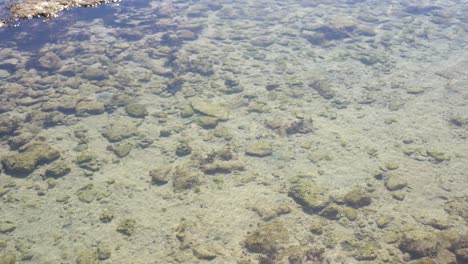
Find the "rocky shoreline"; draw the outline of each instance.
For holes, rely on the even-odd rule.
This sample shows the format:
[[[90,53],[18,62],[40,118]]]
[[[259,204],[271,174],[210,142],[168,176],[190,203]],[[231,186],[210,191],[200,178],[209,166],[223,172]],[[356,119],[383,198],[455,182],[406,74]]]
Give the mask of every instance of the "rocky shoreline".
[[[57,17],[60,11],[66,10],[77,7],[93,7],[105,4],[110,3],[118,2],[118,0],[26,0],[11,3],[7,7],[9,15],[8,17],[0,20],[0,27],[4,26],[9,24],[9,22],[23,19],[29,19],[41,17],[48,18],[52,18]]]

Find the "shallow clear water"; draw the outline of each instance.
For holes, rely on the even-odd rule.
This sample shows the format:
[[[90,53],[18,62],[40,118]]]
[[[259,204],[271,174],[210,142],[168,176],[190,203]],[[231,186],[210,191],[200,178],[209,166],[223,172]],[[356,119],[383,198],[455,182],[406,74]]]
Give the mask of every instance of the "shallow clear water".
[[[58,19],[19,21],[16,27],[0,27],[0,155],[3,168],[0,177],[0,263],[65,263],[411,263],[416,260],[438,263],[468,263],[467,129],[468,123],[468,59],[466,48],[468,41],[468,5],[462,1],[195,1],[164,1],[126,1],[94,8],[77,8],[60,13]]]

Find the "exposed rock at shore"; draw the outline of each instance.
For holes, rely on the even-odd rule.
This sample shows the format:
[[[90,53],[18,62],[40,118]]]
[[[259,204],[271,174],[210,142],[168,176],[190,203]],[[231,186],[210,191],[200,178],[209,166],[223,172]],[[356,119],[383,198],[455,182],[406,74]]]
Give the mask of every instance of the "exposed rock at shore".
[[[118,1],[114,0],[50,0],[46,1],[42,0],[26,0],[24,1],[16,2],[9,5],[10,13],[10,19],[29,19],[37,17],[43,17],[50,18],[57,17],[59,12],[63,10],[68,9],[75,7],[92,7],[104,4]]]

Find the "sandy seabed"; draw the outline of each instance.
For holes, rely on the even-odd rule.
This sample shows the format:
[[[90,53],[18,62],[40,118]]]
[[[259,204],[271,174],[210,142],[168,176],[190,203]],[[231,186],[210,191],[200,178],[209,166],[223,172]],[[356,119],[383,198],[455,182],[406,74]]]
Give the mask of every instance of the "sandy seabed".
[[[18,28],[0,28],[0,148],[2,171],[0,178],[0,263],[468,263],[468,175],[467,148],[468,106],[467,5],[458,1],[357,1],[217,1],[161,1],[148,3],[126,2],[98,8],[64,12],[55,20],[23,22]]]

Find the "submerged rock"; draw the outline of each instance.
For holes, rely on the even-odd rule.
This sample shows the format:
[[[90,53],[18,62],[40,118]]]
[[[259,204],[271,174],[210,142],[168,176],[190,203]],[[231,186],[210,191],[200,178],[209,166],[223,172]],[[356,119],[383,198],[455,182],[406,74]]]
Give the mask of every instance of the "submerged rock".
[[[38,62],[40,67],[43,68],[47,70],[57,70],[61,68],[62,67],[62,63],[60,57],[54,53],[52,52],[47,52],[46,54],[39,58]]]
[[[35,134],[28,132],[24,132],[19,135],[14,137],[10,137],[7,142],[11,150],[15,150],[31,141],[35,136]]]
[[[176,155],[179,157],[187,156],[187,155],[191,154],[192,150],[192,149],[188,143],[184,142],[183,142],[179,144],[176,149]]]
[[[31,145],[23,152],[6,156],[2,158],[2,164],[5,170],[5,172],[14,176],[26,176],[33,172],[39,165],[46,164],[52,162],[60,157],[60,153],[56,150],[51,147],[47,144],[42,142],[38,142]]]
[[[21,121],[16,117],[11,116],[7,115],[3,115],[1,116],[0,117],[0,136],[7,135],[8,135],[14,132],[20,125]]]
[[[136,227],[136,222],[134,219],[128,218],[120,221],[116,229],[116,231],[127,236],[132,236],[130,235],[134,234]]]
[[[113,146],[111,145],[107,147],[107,149],[113,152],[117,157],[122,158],[127,156],[130,152],[133,147],[133,145],[129,143],[125,143],[121,144],[118,144]]]
[[[199,98],[194,98],[196,99],[192,99],[191,104],[192,108],[197,112],[210,116],[218,118],[220,120],[227,120],[229,117],[229,109],[223,106],[218,104],[210,103],[209,101]]]
[[[153,183],[157,185],[161,185],[166,184],[169,180],[170,173],[172,168],[168,166],[165,166],[149,171],[149,174],[152,180],[152,184]]]
[[[309,88],[310,87],[317,91],[320,96],[321,96],[325,99],[331,99],[335,96],[336,92],[332,89],[330,84],[329,83],[324,81],[316,80],[309,84]]]
[[[286,227],[279,221],[268,223],[262,226],[257,229],[245,239],[245,246],[250,252],[267,254],[268,255],[272,255],[276,254],[279,250],[283,249],[289,241],[289,233]]]
[[[82,250],[78,255],[75,261],[76,264],[98,264],[97,252],[94,250]]]
[[[148,112],[145,106],[140,104],[134,103],[130,103],[132,104],[128,104],[125,109],[127,114],[132,117],[139,118],[143,118],[148,115]]]
[[[212,163],[206,164],[202,166],[202,170],[206,173],[211,174],[218,173],[230,173],[230,172],[238,170],[242,171],[246,168],[245,167],[243,163],[239,161],[215,161]]]
[[[121,119],[113,122],[106,127],[102,133],[103,136],[108,139],[109,142],[115,142],[134,136],[138,134],[138,131],[137,127],[139,124],[126,119]]]
[[[406,233],[404,235],[400,241],[399,248],[404,252],[408,252],[412,257],[419,258],[429,256],[435,256],[438,250],[439,246],[438,239],[437,241],[437,236],[433,233],[421,230],[414,230]]]
[[[8,253],[0,255],[0,263],[3,264],[15,264],[16,262],[16,256],[14,254],[10,253]]]
[[[76,114],[77,116],[81,116],[98,115],[104,113],[105,109],[105,107],[104,103],[97,101],[80,101],[76,106]]]
[[[97,80],[95,81],[103,80],[109,78],[109,73],[106,71],[100,68],[94,67],[90,68],[87,68],[83,73],[83,78],[90,80]]]
[[[200,185],[201,181],[200,177],[199,177],[198,173],[189,170],[184,166],[180,167],[176,167],[172,172],[173,183],[173,187],[175,191],[181,191],[191,189],[196,187]]]
[[[389,174],[385,179],[385,181],[384,183],[387,190],[392,191],[399,190],[405,188],[408,184],[406,180],[399,176],[393,174]]]
[[[80,152],[80,153],[77,157],[76,162],[80,168],[82,168],[91,171],[97,171],[99,170],[101,165],[100,164],[98,160],[97,154],[91,151],[87,150],[84,150]]]
[[[273,148],[271,143],[263,141],[259,141],[252,144],[247,147],[246,152],[247,155],[259,157],[265,157],[271,155],[273,152]]]
[[[371,199],[371,198],[367,193],[360,189],[354,189],[346,194],[344,197],[344,201],[347,205],[352,207],[354,208],[358,208],[370,205],[372,200]]]
[[[81,189],[78,193],[78,199],[82,202],[86,203],[90,203],[95,199],[98,194],[97,190],[90,184]]]
[[[58,162],[54,164],[46,170],[45,175],[47,177],[57,178],[62,177],[69,173],[71,170],[70,166],[66,163],[64,162]]]
[[[202,127],[206,129],[210,129],[215,128],[218,124],[218,118],[210,116],[201,116],[197,118],[196,122]]]
[[[329,202],[327,198],[323,195],[323,191],[318,184],[314,182],[303,180],[299,180],[293,182],[289,190],[289,196],[293,198],[295,201],[306,209],[315,212],[319,211],[325,207],[326,207]]]

